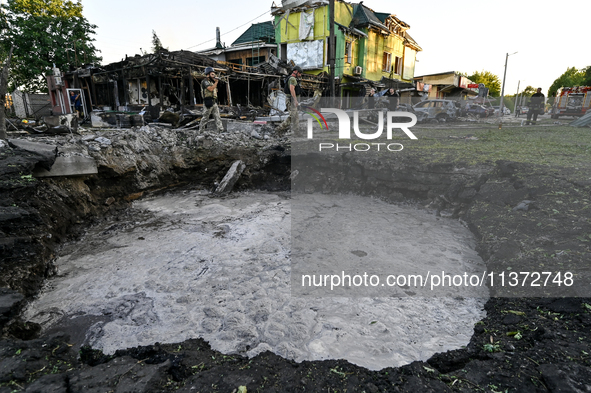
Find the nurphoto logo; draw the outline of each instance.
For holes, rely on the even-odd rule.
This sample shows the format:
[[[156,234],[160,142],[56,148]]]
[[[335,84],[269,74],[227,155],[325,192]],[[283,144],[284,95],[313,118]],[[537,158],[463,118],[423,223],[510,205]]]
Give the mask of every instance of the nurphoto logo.
[[[312,112],[305,112],[311,116],[308,120],[307,125],[307,139],[314,139],[314,119],[321,129],[329,130],[328,124],[323,114],[332,114],[336,115],[338,122],[338,139],[345,140],[352,140],[351,129],[353,129],[356,139],[372,141],[382,138],[384,131],[384,111],[379,111],[378,116],[377,131],[370,133],[361,132],[359,125],[359,111],[352,111],[353,115],[353,127],[351,127],[351,119],[349,115],[345,110],[334,108],[321,108],[320,111],[310,107],[304,107]],[[388,111],[386,114],[386,139],[391,140],[395,129],[399,129],[405,133],[410,139],[414,140],[419,139],[408,129],[417,123],[417,118],[415,114],[409,112],[393,111]],[[319,143],[319,151],[328,150],[332,150],[341,151],[345,150],[352,151],[367,151],[384,149],[390,151],[402,151],[403,145],[399,143],[377,143],[379,142],[368,143],[342,144],[330,142]],[[402,121],[407,119],[411,121]]]

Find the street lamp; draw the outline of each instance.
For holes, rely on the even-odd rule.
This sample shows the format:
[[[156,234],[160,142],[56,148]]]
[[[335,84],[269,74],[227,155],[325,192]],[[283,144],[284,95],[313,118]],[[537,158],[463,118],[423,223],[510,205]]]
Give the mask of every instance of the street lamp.
[[[506,77],[507,65],[508,57],[511,55],[518,53],[519,52],[515,52],[511,54],[508,54],[507,52],[506,57],[504,73],[502,88],[501,94],[501,98],[499,114],[500,118],[503,114],[503,109],[504,93],[505,81]]]

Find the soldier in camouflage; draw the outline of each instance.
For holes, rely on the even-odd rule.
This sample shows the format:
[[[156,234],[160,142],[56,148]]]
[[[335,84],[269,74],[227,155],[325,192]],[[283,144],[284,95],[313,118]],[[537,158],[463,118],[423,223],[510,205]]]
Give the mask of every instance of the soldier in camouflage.
[[[284,91],[291,100],[288,100],[289,108],[289,116],[277,127],[277,131],[285,131],[291,128],[291,131],[295,133],[298,129],[299,123],[299,117],[297,108],[298,106],[298,101],[300,93],[300,88],[298,79],[302,74],[302,68],[296,65],[287,81]]]
[[[213,116],[218,132],[222,132],[224,131],[217,102],[217,88],[219,80],[216,76],[213,67],[206,67],[205,72],[206,78],[201,82],[202,94],[204,99],[204,103],[202,117],[200,124],[200,131],[204,130],[211,114]]]

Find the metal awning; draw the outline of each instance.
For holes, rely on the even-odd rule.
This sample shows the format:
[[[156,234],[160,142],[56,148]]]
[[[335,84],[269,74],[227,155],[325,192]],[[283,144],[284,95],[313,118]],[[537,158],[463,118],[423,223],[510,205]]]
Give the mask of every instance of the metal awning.
[[[459,93],[463,93],[467,95],[472,95],[476,97],[477,93],[470,89],[459,87],[455,85],[447,85],[444,87],[439,89],[439,92],[446,92],[451,93],[449,92]]]
[[[348,27],[341,24],[337,22],[335,22],[335,26],[336,25],[342,30],[349,33],[349,34],[358,35],[367,38],[368,36],[367,34],[360,30],[356,28],[352,27]]]
[[[391,87],[396,89],[400,89],[415,88],[415,85],[412,83],[402,81],[398,79],[395,79],[384,77],[379,81],[383,84],[388,87]]]

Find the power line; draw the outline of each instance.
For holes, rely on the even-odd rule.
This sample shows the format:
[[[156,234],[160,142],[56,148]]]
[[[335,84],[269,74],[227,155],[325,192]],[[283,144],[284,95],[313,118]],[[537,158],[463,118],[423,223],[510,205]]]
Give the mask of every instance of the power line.
[[[265,12],[253,19],[225,33],[221,34],[221,36],[223,36],[232,32],[258,19],[262,16],[268,13],[270,11],[265,11]],[[203,42],[199,44],[186,48],[186,49],[190,49],[195,47],[200,46],[206,43],[217,40],[215,38]]]

